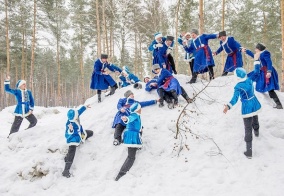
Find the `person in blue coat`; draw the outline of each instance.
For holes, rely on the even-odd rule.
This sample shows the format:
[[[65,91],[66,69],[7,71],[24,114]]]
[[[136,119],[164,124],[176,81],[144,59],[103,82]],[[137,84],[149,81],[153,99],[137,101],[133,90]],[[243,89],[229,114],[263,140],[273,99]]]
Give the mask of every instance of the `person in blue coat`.
[[[26,88],[26,81],[24,80],[19,80],[16,84],[16,89],[11,89],[10,86],[10,76],[7,76],[7,77],[4,83],[6,92],[15,96],[17,103],[16,107],[14,111],[15,118],[9,133],[8,137],[8,139],[11,134],[18,132],[20,127],[24,117],[25,118],[30,122],[28,123],[30,123],[27,129],[34,127],[37,123],[37,120],[33,113],[34,107],[34,99],[31,91]]]
[[[238,42],[233,38],[235,37],[228,36],[226,35],[226,31],[221,31],[220,33],[219,31],[220,46],[213,54],[213,55],[217,55],[223,51],[227,54],[227,56],[222,76],[225,76],[229,73],[227,72],[232,72],[238,67],[243,67],[242,53],[242,48],[239,42]]]
[[[66,123],[66,128],[65,133],[66,143],[67,143],[69,147],[68,152],[64,159],[65,161],[65,167],[63,172],[62,173],[63,176],[68,178],[71,176],[70,171],[71,166],[75,157],[76,149],[80,144],[80,143],[84,143],[86,139],[87,139],[93,135],[93,131],[89,130],[84,130],[81,124],[80,123],[80,116],[86,109],[91,107],[88,105],[86,106],[81,106],[78,110],[70,109],[67,114],[68,119]]]
[[[177,79],[173,77],[173,76],[167,69],[161,68],[160,68],[159,64],[154,64],[152,67],[153,72],[158,76],[157,82],[156,82],[158,90],[158,93],[160,97],[159,103],[159,107],[163,107],[164,106],[164,102],[165,94],[166,93],[171,97],[173,98],[173,106],[167,106],[171,108],[172,108],[178,104],[178,96],[181,95],[182,95],[185,100],[189,103],[193,102],[192,101],[189,97],[185,90],[181,87]]]
[[[90,88],[96,90],[97,90],[98,98],[98,102],[101,102],[101,91],[104,90],[108,89],[109,85],[111,88],[109,95],[113,95],[118,87],[117,84],[109,74],[106,70],[106,68],[113,72],[118,71],[116,70],[115,70],[113,66],[112,66],[107,62],[108,56],[107,54],[101,54],[101,58],[96,60],[94,64],[94,70],[92,74]]]
[[[134,88],[138,88],[143,86],[140,84],[139,86],[139,83],[140,81],[138,77],[129,71],[125,70],[122,70],[121,74],[120,74],[119,78],[121,81],[121,87],[125,87],[130,85],[133,84]]]
[[[254,93],[254,89],[253,82],[258,77],[259,67],[258,63],[256,61],[255,65],[255,69],[252,74],[248,77],[247,76],[245,69],[241,68],[235,68],[234,75],[238,78],[238,82],[234,88],[234,92],[233,96],[231,100],[225,107],[223,111],[225,113],[235,105],[238,101],[240,97],[242,104],[241,109],[245,130],[245,137],[244,139],[246,143],[246,150],[243,154],[248,158],[252,158],[252,129],[256,137],[260,136],[259,135],[259,129],[258,114],[261,109],[261,105],[258,100]]]
[[[256,46],[255,51],[255,55],[256,53],[259,57],[259,61],[261,66],[260,71],[260,75],[257,80],[255,88],[257,92],[263,93],[268,92],[271,99],[272,98],[276,104],[275,108],[279,109],[283,109],[283,107],[275,91],[280,89],[279,87],[278,74],[276,70],[273,66],[270,53],[263,44],[259,43]],[[254,53],[251,51],[245,48],[243,48],[243,52],[244,52],[248,55],[254,58]]]
[[[138,103],[142,106],[140,107],[144,107],[156,104],[158,100],[154,100],[139,102],[134,99],[134,93],[130,90],[129,90],[124,93],[124,98],[119,99],[118,103],[117,104],[117,108],[118,110],[114,118],[112,128],[115,128],[114,136],[114,140],[113,145],[117,146],[118,145],[121,143],[122,139],[122,137],[121,137],[123,132],[126,127],[126,125],[121,118],[123,116],[129,116],[130,114],[130,110],[128,109],[132,106],[131,105],[137,102]]]
[[[146,91],[149,92],[154,89],[157,89],[157,82],[158,76],[155,76],[152,80],[149,76],[145,76],[147,77],[144,77],[144,82],[146,83],[145,88]]]
[[[191,31],[191,35],[192,41],[188,47],[184,47],[187,52],[190,53],[194,53],[194,56],[193,75],[189,83],[195,83],[198,75],[200,73],[204,73],[209,71],[210,80],[214,79],[214,72],[213,68],[215,65],[211,50],[208,43],[210,39],[216,39],[218,36],[218,34],[203,34],[199,35],[199,33],[197,29],[192,29]]]
[[[193,71],[194,59],[194,54],[192,53],[188,53],[185,48],[185,47],[189,47],[192,41],[192,39],[189,32],[185,33],[185,34],[183,33],[181,34],[178,39],[178,43],[182,46],[183,46],[183,47],[185,51],[185,58],[184,56],[185,61],[189,62],[191,74],[193,75]]]
[[[123,136],[123,145],[124,145],[129,148],[128,149],[128,156],[121,168],[116,178],[115,177],[115,181],[117,181],[128,172],[133,165],[135,160],[136,152],[136,151],[142,147],[142,142],[141,138],[142,132],[142,125],[140,116],[141,114],[141,105],[137,102],[136,102],[129,107],[130,115],[126,116],[122,116],[121,118],[126,125],[126,129]]]
[[[176,68],[175,67],[175,63],[172,55],[171,54],[174,44],[174,37],[172,36],[163,37],[161,33],[157,33],[154,35],[155,39],[154,42],[153,40],[148,49],[153,52],[153,64],[159,64],[161,67],[162,68],[168,69],[171,73],[177,74]]]

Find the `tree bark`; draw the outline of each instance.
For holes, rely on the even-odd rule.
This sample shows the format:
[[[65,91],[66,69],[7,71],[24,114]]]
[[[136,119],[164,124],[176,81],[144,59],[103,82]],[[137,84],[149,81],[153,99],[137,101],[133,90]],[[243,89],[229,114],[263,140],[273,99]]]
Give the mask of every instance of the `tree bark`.
[[[284,0],[281,0],[281,29],[282,33],[281,34],[282,38],[281,36],[282,40],[282,72],[281,77],[282,75],[281,86],[281,90],[283,93],[284,89]]]
[[[178,30],[179,32],[178,27],[179,18],[180,4],[180,0],[178,0],[176,10],[175,26],[175,36],[176,40],[178,36]],[[177,72],[178,70],[179,65],[178,56],[178,45],[176,42],[175,47],[175,66]]]
[[[203,0],[199,0],[199,32],[201,35],[204,31],[204,20],[203,5]]]
[[[33,20],[34,18],[33,25],[33,33],[32,40],[31,55],[31,59],[30,76],[30,89],[33,91],[34,88],[33,83],[34,65],[35,59],[35,50],[36,34],[36,18],[37,8],[37,4],[36,0],[34,0],[34,11]]]
[[[99,9],[99,0],[96,0],[96,16],[97,32],[97,57],[100,57],[101,53],[101,37],[100,28],[100,24]]]
[[[9,26],[8,11],[8,0],[5,0],[5,14],[6,18],[5,22],[6,32],[6,48],[7,68],[6,73],[7,71],[7,75],[10,75],[10,48],[9,33]]]

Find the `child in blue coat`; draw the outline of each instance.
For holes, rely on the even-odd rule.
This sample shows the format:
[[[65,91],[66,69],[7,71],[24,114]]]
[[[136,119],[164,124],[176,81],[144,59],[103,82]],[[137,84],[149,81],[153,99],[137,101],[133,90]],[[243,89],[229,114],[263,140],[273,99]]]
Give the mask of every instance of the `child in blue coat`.
[[[34,127],[37,123],[37,120],[33,113],[34,107],[34,100],[31,91],[26,89],[26,81],[24,80],[19,80],[16,85],[16,89],[11,89],[10,86],[10,76],[8,76],[4,82],[5,86],[5,90],[6,92],[14,95],[17,101],[17,104],[14,112],[15,118],[13,123],[8,137],[12,134],[18,132],[18,131],[23,120],[23,118],[26,118],[29,122],[30,123],[27,129]]]
[[[68,119],[66,124],[66,128],[65,135],[66,141],[69,146],[68,152],[65,158],[64,157],[65,163],[65,168],[62,174],[63,176],[68,178],[71,176],[70,171],[69,171],[73,162],[75,155],[76,151],[76,147],[80,145],[81,141],[82,142],[84,143],[86,139],[87,139],[93,135],[93,131],[88,130],[84,130],[80,122],[79,116],[88,108],[91,107],[88,105],[86,106],[81,106],[79,110],[70,109],[67,114]]]
[[[137,149],[142,147],[142,142],[141,137],[142,127],[140,115],[141,115],[141,105],[137,102],[135,102],[130,108],[130,112],[131,112],[129,116],[122,116],[121,118],[127,126],[126,125],[126,130],[124,133],[123,139],[123,143],[127,148],[128,146],[128,156],[121,168],[116,178],[114,179],[117,181],[129,171],[133,164],[134,163]]]
[[[234,73],[238,80],[238,82],[234,88],[234,94],[231,100],[225,107],[223,111],[225,113],[235,105],[240,97],[242,104],[242,115],[244,123],[245,131],[245,137],[244,139],[246,143],[246,150],[243,154],[248,158],[252,158],[252,130],[254,130],[254,133],[257,138],[259,135],[259,130],[258,113],[260,112],[261,106],[261,105],[258,100],[254,93],[253,79],[254,81],[256,76],[257,77],[258,77],[259,67],[256,62],[256,64],[254,74],[247,78],[247,76],[246,72],[243,68],[239,68],[235,69]]]

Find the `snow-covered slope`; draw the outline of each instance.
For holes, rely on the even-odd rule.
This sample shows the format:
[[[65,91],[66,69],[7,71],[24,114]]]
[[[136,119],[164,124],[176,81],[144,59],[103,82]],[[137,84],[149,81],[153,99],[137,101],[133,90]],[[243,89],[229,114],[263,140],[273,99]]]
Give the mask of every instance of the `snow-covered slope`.
[[[122,97],[125,91],[130,89],[134,92],[136,101],[144,101],[158,98],[156,92],[149,93],[129,87],[117,90],[113,96],[107,97],[99,104],[96,96],[85,101],[93,106],[81,115],[81,123],[85,129],[94,130],[94,136],[77,148],[75,159],[70,171],[74,176],[68,179],[61,176],[64,166],[64,156],[68,149],[64,137],[67,108],[58,107],[54,108],[36,107],[34,113],[38,119],[37,127],[27,130],[23,130],[29,125],[25,119],[19,132],[7,138],[13,119],[14,106],[8,107],[0,112],[0,195],[101,195],[105,196],[114,195],[174,195],[178,196],[197,195],[242,195],[265,196],[269,195],[278,196],[283,195],[284,173],[284,126],[283,110],[274,109],[272,100],[267,95],[255,93],[262,105],[262,111],[259,115],[260,127],[260,137],[253,140],[253,159],[249,160],[242,154],[245,149],[243,122],[240,113],[240,102],[226,114],[222,113],[224,104],[231,99],[235,82],[233,76],[214,79],[197,97],[195,102],[189,105],[180,120],[181,129],[176,140],[176,121],[186,103],[180,96],[180,107],[170,110],[166,107],[160,108],[156,105],[143,108],[142,113],[142,121],[144,128],[143,136],[144,148],[137,153],[136,161],[130,171],[117,182],[114,179],[127,156],[127,148],[121,145],[116,147],[112,145],[114,131],[111,127],[118,99]],[[209,82],[199,80],[195,85],[185,84],[189,77],[182,75],[176,76],[190,95],[196,94],[206,86]],[[284,102],[284,93],[277,92],[283,104]]]

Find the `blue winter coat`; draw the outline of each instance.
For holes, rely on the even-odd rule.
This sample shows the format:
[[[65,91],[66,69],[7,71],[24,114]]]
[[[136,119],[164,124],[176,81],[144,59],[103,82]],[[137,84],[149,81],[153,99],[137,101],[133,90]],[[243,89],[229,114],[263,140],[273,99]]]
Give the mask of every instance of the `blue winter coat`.
[[[227,55],[223,73],[224,72],[231,72],[235,70],[235,68],[240,67],[244,66],[243,65],[241,50],[241,45],[233,38],[235,37],[226,37],[226,39],[224,42],[220,41],[220,47],[217,49],[216,54],[217,55],[222,51],[224,50]]]
[[[16,107],[14,111],[14,115],[17,116],[27,117],[30,113],[29,112],[30,110],[34,110],[34,99],[30,90],[22,90],[18,88],[19,89],[11,89],[10,86],[10,81],[6,81],[4,82],[5,86],[5,90],[6,92],[14,95],[16,99],[17,103]]]
[[[140,81],[138,78],[138,77],[131,73],[129,73],[128,76],[124,77],[126,76],[120,75],[119,78],[121,81],[121,87],[125,87],[131,84],[134,84]]]
[[[79,117],[78,120],[72,121],[67,120],[66,127],[65,135],[66,141],[68,145],[74,145],[78,146],[81,142],[84,142],[87,136],[87,135],[86,131],[85,131],[80,123]],[[82,106],[78,111],[78,117],[86,110],[86,106]],[[69,128],[70,123],[72,125],[73,129],[73,130]]]
[[[177,92],[177,96],[178,95],[182,94],[181,87],[177,79],[173,77],[171,73],[167,70],[163,68],[161,70],[160,68],[160,73],[158,74],[157,85],[158,83],[158,88],[163,88],[164,90],[168,92],[168,91],[175,90]]]
[[[107,68],[111,71],[117,71],[111,65],[106,62],[107,63],[103,63],[100,59],[97,59],[94,64],[94,70],[92,74],[90,87],[91,89],[104,90],[108,89],[109,86],[114,86],[116,83],[110,75],[104,75],[105,69]]]
[[[194,60],[193,71],[197,73],[203,73],[208,71],[208,66],[215,66],[214,61],[212,54],[212,52],[208,44],[209,39],[213,39],[217,38],[217,34],[203,34],[194,39],[193,39],[189,47],[184,47],[187,52],[190,53],[194,53]]]
[[[186,39],[187,43],[184,47],[183,42],[183,41],[182,37],[179,37],[178,39],[178,43],[183,46],[183,47],[185,51],[185,58],[184,56],[185,61],[187,61],[191,62],[192,60],[193,58],[194,60],[194,53],[188,53],[186,50],[187,47],[189,47],[192,41],[192,39],[187,40]]]
[[[253,82],[258,76],[259,70],[259,66],[254,66],[256,67],[254,71],[249,76],[245,78],[240,80],[234,88],[234,93],[232,98],[228,105],[230,109],[231,108],[236,104],[240,96],[240,99],[242,103],[241,109],[242,117],[244,118],[251,117],[256,115],[260,112],[261,106],[261,105],[254,93],[254,89]]]
[[[138,113],[133,112],[127,117],[126,128],[126,129],[123,135],[123,144],[128,147],[133,147],[138,148],[142,147],[142,142],[140,132],[142,128],[140,116]]]
[[[261,92],[262,93],[267,92],[271,90],[279,90],[278,75],[277,71],[275,69],[272,64],[271,55],[269,51],[265,50],[260,53],[259,62],[260,60],[260,74],[257,80],[256,81],[256,87],[255,87],[257,92]],[[252,51],[248,50],[246,50],[246,54],[247,54],[253,58],[254,58],[254,54]],[[269,72],[271,73],[271,77],[269,78],[270,79],[266,78],[266,73]]]
[[[154,78],[146,83],[145,88],[146,91],[149,92],[154,89],[157,89],[157,86],[150,86],[150,84],[155,83],[157,83],[157,78],[158,77]]]
[[[120,125],[126,126],[126,124],[122,121],[121,117],[124,116],[128,116],[130,115],[130,111],[129,109],[134,102],[138,102],[141,106],[142,107],[144,107],[156,104],[156,100],[146,101],[140,102],[130,98],[123,98],[119,99],[117,106],[118,111],[115,116],[114,119],[113,123],[112,128],[116,128],[114,127],[118,124],[122,124]],[[123,107],[126,111],[123,113],[120,111]]]

